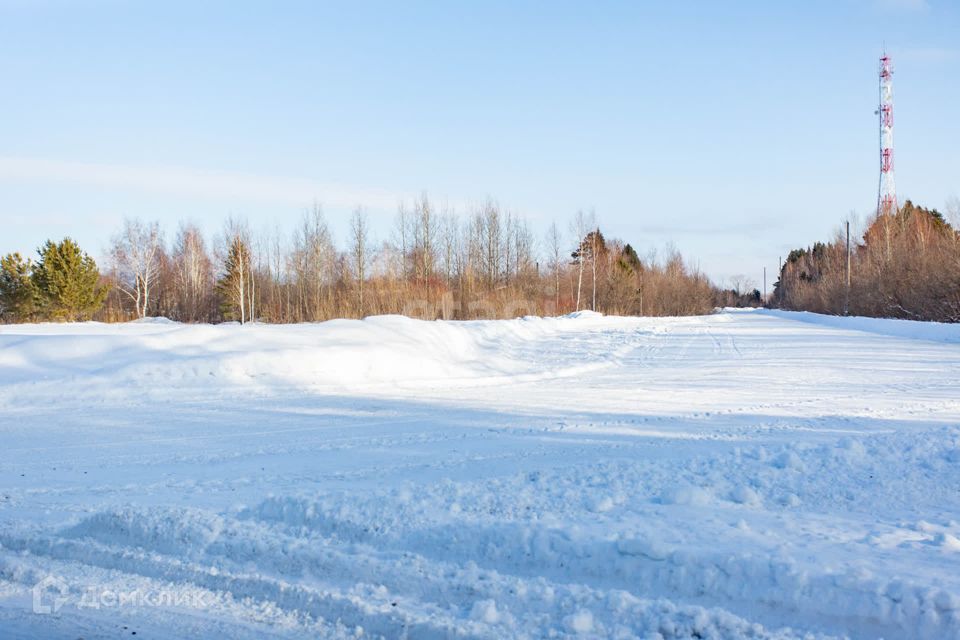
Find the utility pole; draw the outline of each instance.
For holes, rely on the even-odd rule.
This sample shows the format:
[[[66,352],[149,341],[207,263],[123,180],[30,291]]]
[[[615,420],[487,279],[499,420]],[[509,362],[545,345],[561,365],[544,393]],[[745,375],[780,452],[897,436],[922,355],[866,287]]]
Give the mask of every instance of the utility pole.
[[[849,305],[851,282],[851,262],[850,239],[850,223],[848,219],[846,222],[846,286],[844,310],[844,316],[849,315]]]
[[[782,256],[778,256],[778,275],[779,289],[777,289],[778,294],[777,298],[777,302],[778,308],[782,306],[783,290],[784,285],[783,278],[783,267]]]
[[[765,266],[763,268],[763,302],[764,306],[766,305],[767,295],[767,270]]]

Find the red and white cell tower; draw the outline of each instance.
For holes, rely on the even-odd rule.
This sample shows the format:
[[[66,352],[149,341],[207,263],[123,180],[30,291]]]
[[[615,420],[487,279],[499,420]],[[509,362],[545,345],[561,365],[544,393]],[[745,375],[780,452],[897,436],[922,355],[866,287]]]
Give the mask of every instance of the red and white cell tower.
[[[880,174],[878,194],[878,215],[895,214],[898,210],[894,176],[893,114],[893,95],[891,59],[885,52],[880,59],[879,76],[880,80],[879,85],[880,102],[878,111],[880,131]]]

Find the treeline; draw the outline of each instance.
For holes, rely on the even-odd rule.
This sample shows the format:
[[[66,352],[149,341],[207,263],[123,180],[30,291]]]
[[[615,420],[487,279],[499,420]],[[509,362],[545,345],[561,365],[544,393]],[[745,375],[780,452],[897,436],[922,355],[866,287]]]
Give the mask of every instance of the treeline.
[[[841,315],[853,315],[950,322],[960,322],[960,234],[937,209],[926,209],[907,201],[896,213],[874,216],[860,236],[851,240],[848,263],[846,235],[842,229],[830,243],[816,243],[812,248],[792,250],[782,267],[771,303],[786,309]]]
[[[67,238],[60,243],[46,242],[38,251],[39,259],[35,262],[26,259],[17,253],[9,254],[0,259],[0,310],[5,320],[26,321],[40,318],[55,320],[86,320],[101,309],[109,288],[103,283],[95,261],[85,253],[71,239]]]
[[[319,205],[307,211],[293,233],[253,233],[245,222],[229,218],[215,238],[206,238],[195,224],[181,223],[169,244],[160,225],[130,218],[113,238],[103,270],[69,238],[42,246],[35,261],[14,253],[4,257],[0,266],[0,317],[7,322],[92,319],[112,321],[158,316],[186,322],[255,321],[286,323],[398,313],[428,319],[504,318],[525,315],[555,315],[587,309],[610,314],[685,315],[710,313],[721,295],[698,270],[690,267],[677,252],[641,257],[630,244],[604,237],[592,214],[578,213],[564,232],[554,223],[543,238],[536,238],[524,220],[490,201],[463,216],[436,206],[425,196],[399,206],[390,238],[375,243],[363,210],[352,213],[347,241],[338,248]]]

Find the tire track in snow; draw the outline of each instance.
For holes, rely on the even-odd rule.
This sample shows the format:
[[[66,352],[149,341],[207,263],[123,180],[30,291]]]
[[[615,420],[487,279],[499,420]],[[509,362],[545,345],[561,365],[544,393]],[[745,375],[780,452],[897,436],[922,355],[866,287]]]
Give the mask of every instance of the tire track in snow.
[[[570,585],[541,577],[523,578],[477,567],[471,563],[451,564],[409,552],[393,553],[355,545],[346,548],[316,543],[231,520],[203,553],[186,561],[167,556],[178,540],[163,538],[163,531],[178,536],[176,525],[162,521],[139,527],[130,547],[109,545],[138,527],[136,514],[127,513],[126,526],[109,521],[94,522],[65,538],[23,540],[3,538],[5,548],[65,561],[72,561],[156,579],[190,584],[230,595],[231,599],[253,598],[320,619],[341,621],[385,636],[502,638],[552,631],[564,636],[574,630],[565,612],[589,612],[592,632],[638,635],[669,630],[669,637],[768,638],[794,638],[791,630],[768,631],[724,611],[693,606],[679,606],[664,600],[643,600],[624,590],[601,590],[581,584]],[[258,574],[244,573],[241,566],[254,554],[258,561]],[[185,522],[183,516],[173,516],[178,524]]]

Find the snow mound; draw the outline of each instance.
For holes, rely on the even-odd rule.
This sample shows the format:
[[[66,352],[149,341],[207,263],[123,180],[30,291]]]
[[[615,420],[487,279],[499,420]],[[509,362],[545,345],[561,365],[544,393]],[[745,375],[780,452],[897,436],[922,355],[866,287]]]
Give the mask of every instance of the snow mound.
[[[547,372],[537,357],[537,344],[566,333],[603,328],[616,330],[625,323],[586,311],[574,317],[554,318],[528,317],[511,321],[429,322],[398,316],[384,316],[301,325],[186,325],[155,318],[119,325],[94,323],[0,326],[0,384],[22,383],[16,390],[22,399],[45,393],[52,387],[75,389],[74,395],[161,395],[166,391],[201,393],[213,389],[331,390],[355,392],[375,387],[398,388],[495,384],[514,379],[532,380],[570,376],[612,363],[616,353],[587,364],[563,357]]]
[[[63,531],[61,535],[67,538],[94,540],[101,543],[133,547],[170,554],[188,554],[200,552],[217,539],[224,527],[224,520],[220,517],[198,509],[164,509],[153,512],[145,512],[132,508],[126,508],[122,510],[98,513]]]

